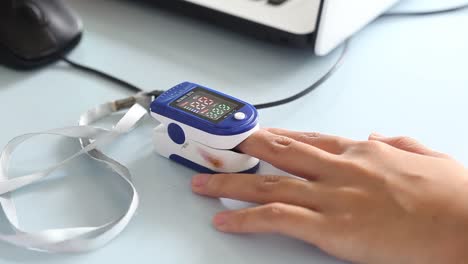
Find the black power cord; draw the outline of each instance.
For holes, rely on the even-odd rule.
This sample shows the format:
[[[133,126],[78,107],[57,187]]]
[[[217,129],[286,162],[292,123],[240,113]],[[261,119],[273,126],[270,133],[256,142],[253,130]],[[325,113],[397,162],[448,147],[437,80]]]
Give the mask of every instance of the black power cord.
[[[316,89],[326,81],[340,68],[343,63],[348,51],[349,45],[350,40],[347,40],[344,44],[340,56],[330,69],[320,78],[314,83],[307,88],[296,94],[287,98],[272,102],[254,105],[255,109],[262,109],[275,107],[289,103],[299,99],[305,96],[310,93]]]
[[[276,101],[254,105],[255,108],[259,110],[261,109],[270,108],[286,104],[302,98],[316,89],[331,77],[340,67],[343,63],[347,53],[349,45],[349,40],[345,42],[342,51],[337,60],[333,65],[324,75],[311,85],[305,89],[298,93],[287,98]],[[65,62],[72,67],[84,72],[95,75],[102,78],[115,83],[127,89],[132,92],[137,93],[143,92],[144,90],[128,82],[118,78],[99,70],[95,69],[89,67],[73,61],[68,58],[62,57],[62,61]],[[157,95],[153,92],[149,92],[148,95]]]
[[[62,56],[62,60],[74,68],[87,73],[92,74],[107,80],[111,82],[113,82],[127,89],[132,92],[136,93],[143,92],[143,89],[139,88],[132,84],[116,77],[110,75],[102,71],[88,67],[78,63],[74,62],[67,58],[63,57]]]
[[[287,98],[276,101],[254,105],[258,109],[271,108],[290,103],[303,97],[315,90],[332,76],[340,67],[343,63],[348,51],[350,39],[344,43],[341,54],[333,66],[320,78],[314,83],[300,92]],[[67,58],[63,57],[62,60],[78,70],[92,74],[122,86],[130,91],[137,93],[143,92],[143,89],[140,88],[125,81],[96,69],[74,62]],[[452,13],[468,9],[468,4],[458,6],[445,9],[419,12],[392,12],[386,13],[380,16],[381,18],[398,17],[419,17],[437,15]],[[162,93],[161,91],[147,93],[150,95],[156,96]]]

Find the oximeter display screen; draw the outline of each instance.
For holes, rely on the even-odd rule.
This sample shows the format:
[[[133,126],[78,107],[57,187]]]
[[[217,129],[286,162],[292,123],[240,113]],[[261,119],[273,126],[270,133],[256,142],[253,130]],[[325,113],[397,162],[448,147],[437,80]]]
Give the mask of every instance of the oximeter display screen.
[[[244,104],[235,101],[231,99],[204,89],[202,88],[195,88],[172,103],[171,102],[171,106],[175,107],[198,116],[204,119],[211,121],[215,123],[219,122],[223,120],[231,113],[238,110],[244,106]]]

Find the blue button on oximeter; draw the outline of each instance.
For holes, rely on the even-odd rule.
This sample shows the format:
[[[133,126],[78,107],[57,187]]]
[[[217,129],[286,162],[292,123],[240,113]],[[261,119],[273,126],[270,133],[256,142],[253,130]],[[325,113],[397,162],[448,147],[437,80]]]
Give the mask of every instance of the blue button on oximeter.
[[[151,115],[161,123],[154,131],[154,141],[155,149],[159,154],[198,171],[210,173],[217,172],[229,173],[242,172],[254,172],[258,169],[259,159],[232,150],[259,128],[258,121],[258,114],[254,106],[250,104],[212,89],[191,83],[185,82],[174,87],[159,96],[151,105]]]

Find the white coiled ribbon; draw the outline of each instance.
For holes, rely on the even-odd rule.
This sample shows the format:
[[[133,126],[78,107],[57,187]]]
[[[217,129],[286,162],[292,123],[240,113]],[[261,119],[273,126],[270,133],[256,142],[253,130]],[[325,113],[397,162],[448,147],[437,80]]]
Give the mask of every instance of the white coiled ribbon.
[[[4,149],[0,157],[0,205],[12,230],[11,234],[0,234],[0,240],[27,249],[52,253],[69,253],[90,251],[104,246],[121,233],[129,223],[134,215],[139,203],[139,197],[131,178],[129,170],[123,165],[98,150],[102,146],[112,142],[122,135],[131,131],[147,114],[152,97],[143,93],[126,99],[107,103],[90,110],[80,117],[79,126],[69,127],[51,130],[39,133],[32,133],[19,136],[10,141]],[[47,177],[53,172],[83,154],[87,154],[96,160],[105,164],[126,182],[130,186],[131,198],[125,213],[114,220],[96,227],[79,227],[43,230],[36,232],[28,232],[20,227],[15,206],[11,198],[11,192],[35,183]],[[18,145],[31,138],[39,135],[56,135],[79,139],[82,147],[80,151],[61,162],[44,170],[14,178],[10,178],[8,173],[10,160],[13,152]],[[128,111],[112,129],[106,129],[89,126],[94,122],[121,110],[130,108]]]

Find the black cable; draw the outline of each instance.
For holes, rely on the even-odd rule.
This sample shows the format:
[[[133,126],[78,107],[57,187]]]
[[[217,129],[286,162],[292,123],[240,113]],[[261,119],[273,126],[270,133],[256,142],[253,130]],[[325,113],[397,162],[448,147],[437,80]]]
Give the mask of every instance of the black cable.
[[[411,17],[416,16],[414,17],[424,16],[428,16],[444,14],[456,12],[468,9],[468,4],[464,4],[459,6],[445,9],[428,11],[404,12],[391,12],[383,14],[381,17]]]
[[[307,88],[300,92],[287,98],[272,102],[254,105],[258,109],[262,109],[274,107],[286,104],[292,102],[305,96],[316,89],[331,77],[340,67],[343,63],[349,48],[349,40],[344,43],[342,51],[338,59],[328,72],[327,72],[318,80]],[[88,67],[72,61],[70,59],[63,57],[62,60],[71,66],[82,71],[93,74],[122,86],[133,92],[138,93],[143,91],[143,90],[125,81],[98,70]],[[468,4],[440,10],[417,12],[390,12],[382,15],[379,17],[412,17],[427,16],[451,13],[468,9]],[[150,95],[157,96],[164,91],[155,91],[147,93]]]
[[[349,46],[349,41],[346,41],[339,57],[330,70],[317,81],[310,86],[304,90],[294,95],[284,99],[272,102],[262,104],[254,105],[258,109],[262,109],[274,107],[286,104],[301,98],[313,91],[317,88],[332,76],[336,71],[342,65]],[[88,67],[78,63],[74,62],[67,58],[63,57],[62,60],[67,63],[71,66],[77,69],[85,72],[90,73],[122,86],[133,92],[138,93],[143,91],[142,89],[135,86],[125,81],[93,68]],[[149,94],[154,96],[154,94],[150,93]]]
[[[294,95],[287,98],[272,102],[255,105],[255,109],[262,109],[274,107],[286,104],[301,98],[308,94],[316,89],[331,77],[340,67],[343,63],[347,53],[349,46],[350,40],[347,40],[344,44],[342,51],[339,57],[332,67],[331,67],[329,71],[324,74],[321,78],[307,88],[300,92]]]
[[[344,45],[342,52],[336,63],[332,67],[329,71],[316,82],[304,90],[290,97],[280,100],[273,102],[256,105],[254,106],[258,109],[262,109],[274,107],[286,104],[296,100],[308,94],[313,91],[330,78],[339,68],[342,64],[347,53],[349,46],[349,39]],[[381,17],[400,17],[423,16],[428,16],[442,14],[457,12],[463,10],[468,9],[468,3],[460,6],[439,10],[428,11],[418,12],[392,12],[383,14]]]
[[[87,73],[93,74],[99,77],[103,78],[107,80],[115,83],[122,86],[135,93],[138,93],[143,91],[142,89],[135,86],[125,81],[98,70],[88,67],[78,63],[74,62],[67,58],[63,57],[62,60],[67,63],[71,66],[77,69]]]

